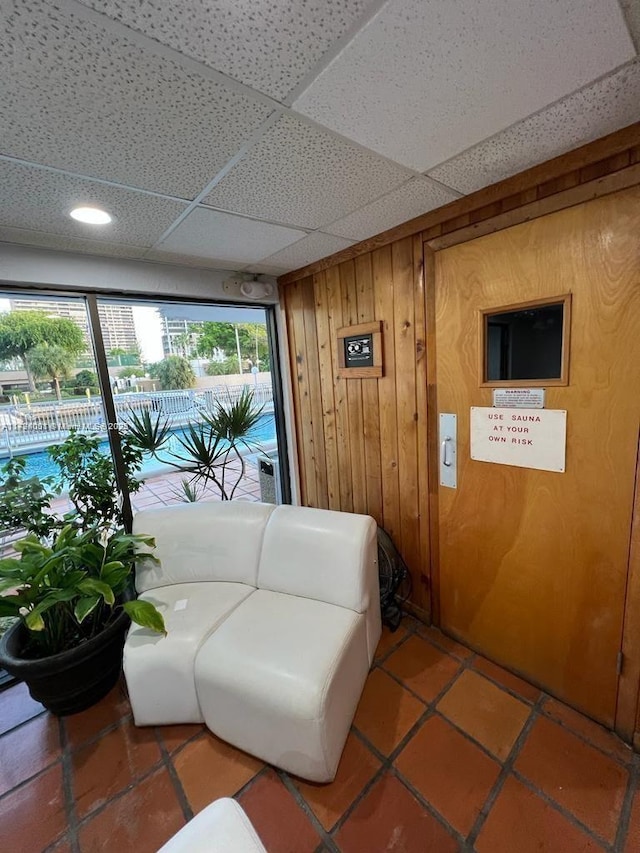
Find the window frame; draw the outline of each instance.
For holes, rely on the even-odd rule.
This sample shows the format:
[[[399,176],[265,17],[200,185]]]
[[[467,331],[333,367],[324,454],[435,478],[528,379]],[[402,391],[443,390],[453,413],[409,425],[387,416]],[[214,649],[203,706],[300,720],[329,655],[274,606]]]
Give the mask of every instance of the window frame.
[[[478,310],[478,365],[479,369],[478,384],[480,388],[521,387],[536,387],[569,386],[569,365],[572,293],[568,293],[559,296],[549,297],[506,305],[482,309]],[[561,377],[542,379],[522,379],[488,380],[488,318],[497,314],[504,314],[527,309],[547,306],[562,305],[563,311],[561,365]]]

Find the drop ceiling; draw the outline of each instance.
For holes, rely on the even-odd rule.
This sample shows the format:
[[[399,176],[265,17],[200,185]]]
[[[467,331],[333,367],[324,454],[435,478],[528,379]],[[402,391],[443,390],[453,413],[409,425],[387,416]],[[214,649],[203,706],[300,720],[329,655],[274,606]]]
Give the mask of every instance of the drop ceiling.
[[[294,269],[640,119],[640,0],[387,0],[233,0],[2,0],[0,14],[0,241],[93,254],[275,275]],[[77,204],[101,206],[113,215],[113,223],[100,229],[74,222],[67,213]]]

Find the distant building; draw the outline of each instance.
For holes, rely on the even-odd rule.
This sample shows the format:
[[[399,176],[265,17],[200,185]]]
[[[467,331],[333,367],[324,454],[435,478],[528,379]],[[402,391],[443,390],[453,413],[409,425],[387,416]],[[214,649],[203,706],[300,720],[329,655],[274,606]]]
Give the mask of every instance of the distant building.
[[[124,304],[99,303],[98,309],[106,353],[113,349],[119,348],[127,350],[134,349],[138,347],[132,306]],[[10,300],[10,307],[12,311],[19,310],[27,310],[40,311],[50,316],[69,318],[82,329],[87,345],[87,349],[91,352],[91,346],[86,309],[81,301],[61,299],[52,300],[20,298]]]
[[[164,357],[172,355],[178,355],[189,359],[195,357],[202,323],[170,316],[170,306],[165,309],[163,305],[160,309],[162,331],[162,344]]]

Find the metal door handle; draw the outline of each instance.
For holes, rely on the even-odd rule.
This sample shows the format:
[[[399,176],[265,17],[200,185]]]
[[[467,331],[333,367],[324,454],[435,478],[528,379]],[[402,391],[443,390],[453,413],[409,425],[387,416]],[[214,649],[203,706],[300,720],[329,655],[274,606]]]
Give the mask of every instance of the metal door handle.
[[[450,454],[451,442],[452,441],[451,437],[446,437],[441,443],[441,464],[446,467],[450,467],[452,463]]]

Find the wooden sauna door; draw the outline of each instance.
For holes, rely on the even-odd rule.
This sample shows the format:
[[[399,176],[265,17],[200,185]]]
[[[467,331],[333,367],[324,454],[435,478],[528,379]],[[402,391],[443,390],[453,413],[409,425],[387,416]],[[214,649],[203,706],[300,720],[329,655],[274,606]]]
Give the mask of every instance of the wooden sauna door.
[[[633,188],[448,248],[434,253],[437,398],[437,412],[457,414],[457,489],[439,487],[439,601],[442,629],[607,725],[613,725],[618,681],[617,664],[621,642],[640,416],[640,188]],[[492,406],[492,389],[479,386],[479,315],[482,310],[568,294],[572,295],[568,386],[546,388],[546,408],[567,410],[566,472],[556,473],[470,460],[470,408]]]

